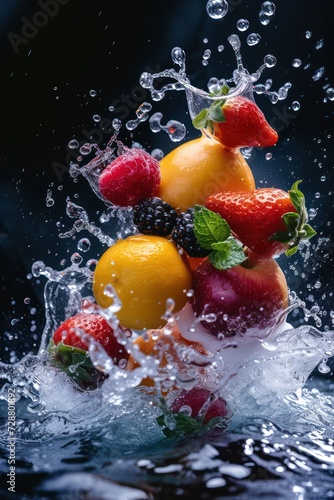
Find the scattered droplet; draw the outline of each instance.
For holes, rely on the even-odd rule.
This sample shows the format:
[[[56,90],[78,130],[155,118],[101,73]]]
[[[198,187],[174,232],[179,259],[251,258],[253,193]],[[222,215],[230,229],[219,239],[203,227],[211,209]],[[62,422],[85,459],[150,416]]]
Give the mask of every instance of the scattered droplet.
[[[328,87],[326,90],[326,94],[327,98],[331,101],[334,101],[334,88],[332,87]]]
[[[79,146],[79,142],[75,139],[73,139],[69,141],[68,146],[71,149],[75,149]]]
[[[266,161],[267,160],[271,160],[272,158],[272,153],[266,153],[265,156]]]
[[[246,19],[239,19],[236,24],[238,30],[242,32],[246,31],[249,27],[249,21]]]
[[[213,19],[220,19],[224,17],[227,13],[229,8],[228,2],[225,0],[208,0],[207,4],[206,5],[206,9],[209,16]]]
[[[120,119],[115,118],[112,122],[112,127],[115,129],[113,130],[119,131],[121,129],[122,123]]]
[[[97,93],[97,91],[93,89],[89,91],[89,95],[92,97],[96,97]]]
[[[271,19],[270,18],[262,9],[259,13],[259,19],[261,24],[265,26],[269,24]]]
[[[293,60],[292,65],[292,66],[296,68],[301,66],[302,62],[300,59],[297,58]]]
[[[264,65],[265,63],[266,67],[271,68],[275,66],[277,62],[277,61],[276,57],[270,54],[269,54],[264,57]]]
[[[101,116],[97,114],[93,115],[93,119],[96,123],[97,122],[101,121]]]
[[[270,1],[265,1],[262,5],[262,6],[261,10],[268,16],[273,16],[275,13],[276,7],[274,3]]]
[[[79,251],[85,252],[89,251],[91,247],[91,243],[89,239],[87,238],[83,238],[78,241],[77,247]]]
[[[292,104],[292,108],[294,111],[298,111],[300,109],[300,105],[299,101],[293,101]]]
[[[246,40],[248,45],[251,46],[257,45],[260,41],[261,40],[261,36],[259,34],[255,33],[252,33],[247,36],[247,40]]]
[[[305,37],[308,39],[310,39],[312,35],[312,32],[308,30],[307,30],[305,34]]]

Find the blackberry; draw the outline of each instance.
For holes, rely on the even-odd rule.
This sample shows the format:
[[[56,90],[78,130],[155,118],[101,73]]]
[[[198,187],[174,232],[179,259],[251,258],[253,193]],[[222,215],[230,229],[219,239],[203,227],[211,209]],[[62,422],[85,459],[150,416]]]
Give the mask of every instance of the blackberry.
[[[142,201],[135,206],[133,212],[133,220],[139,231],[143,234],[163,236],[167,236],[170,235],[175,225],[177,214],[173,207],[156,196]]]
[[[209,251],[203,248],[198,242],[195,235],[194,230],[194,208],[190,208],[185,212],[183,212],[178,215],[174,229],[172,233],[172,240],[176,243],[186,251],[190,257],[204,257],[208,255]]]

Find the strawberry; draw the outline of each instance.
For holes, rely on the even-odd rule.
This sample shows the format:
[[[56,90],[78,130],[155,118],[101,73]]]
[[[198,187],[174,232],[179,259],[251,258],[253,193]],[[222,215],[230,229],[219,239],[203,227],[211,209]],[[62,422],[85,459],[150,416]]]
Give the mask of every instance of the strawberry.
[[[175,423],[175,427],[171,429],[166,424],[164,414],[157,418],[158,424],[162,426],[164,434],[169,437],[184,435],[197,430],[201,430],[205,427],[210,428],[217,424],[218,422],[222,422],[222,418],[226,418],[228,414],[226,403],[223,398],[214,396],[210,390],[200,387],[195,387],[189,390],[182,390],[172,403],[170,409],[172,411]],[[168,413],[165,402],[162,402],[163,406]]]
[[[274,188],[262,188],[247,192],[223,192],[208,198],[205,206],[212,211],[221,215],[229,225],[234,234],[241,243],[258,254],[264,256],[277,256],[285,252],[289,257],[297,251],[300,242],[310,238],[316,234],[313,228],[307,224],[307,214],[304,195],[298,188],[300,181],[296,181],[289,192]]]
[[[86,339],[80,337],[80,334],[84,334],[89,335],[102,346],[114,363],[123,365],[127,362],[129,355],[125,347],[119,343],[114,334],[114,331],[105,318],[99,314],[79,313],[63,322],[55,331],[50,345],[49,350],[51,364],[60,368],[64,371],[81,387],[86,389],[95,388],[103,378],[103,374],[96,369],[89,358],[88,347]],[[129,330],[119,327],[126,335],[129,335]]]
[[[228,148],[253,147],[267,147],[275,145],[278,139],[278,134],[268,123],[263,113],[255,103],[254,101],[240,95],[235,97],[215,101],[212,106],[201,111],[193,121],[195,127],[201,129],[207,128],[212,133],[215,138]]]
[[[115,159],[104,169],[99,178],[98,182],[100,192],[105,199],[114,204],[120,206],[133,206],[144,199],[152,197],[157,195],[160,182],[160,166],[158,161],[154,159],[151,155],[143,150],[136,148],[131,149],[126,149],[126,151]]]

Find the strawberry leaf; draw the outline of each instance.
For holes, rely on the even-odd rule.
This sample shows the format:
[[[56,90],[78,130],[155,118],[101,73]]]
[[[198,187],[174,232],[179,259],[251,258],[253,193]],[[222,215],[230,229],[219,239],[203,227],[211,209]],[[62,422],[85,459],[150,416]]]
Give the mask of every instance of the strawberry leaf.
[[[304,233],[305,231],[305,236],[304,234],[303,239],[309,239],[313,237],[313,236],[317,234],[315,230],[308,224],[304,224],[303,229]]]
[[[226,241],[215,243],[212,246],[213,251],[209,255],[209,261],[216,269],[221,270],[226,270],[231,268],[245,261],[246,257],[242,248],[235,238],[229,237]]]
[[[299,184],[303,181],[299,180],[293,184],[292,188],[288,191],[292,202],[299,214],[305,205],[305,199],[303,194],[298,188]]]
[[[225,122],[226,120],[222,107],[225,102],[225,100],[218,100],[220,101],[216,101],[214,104],[213,103],[209,109],[208,116],[208,120],[211,120],[217,122]]]
[[[205,108],[201,110],[192,121],[193,126],[197,129],[200,130],[206,128],[208,121],[209,108]]]
[[[194,233],[200,245],[207,250],[211,250],[214,243],[225,241],[230,235],[230,228],[226,221],[218,214],[200,205],[196,205],[194,209]]]

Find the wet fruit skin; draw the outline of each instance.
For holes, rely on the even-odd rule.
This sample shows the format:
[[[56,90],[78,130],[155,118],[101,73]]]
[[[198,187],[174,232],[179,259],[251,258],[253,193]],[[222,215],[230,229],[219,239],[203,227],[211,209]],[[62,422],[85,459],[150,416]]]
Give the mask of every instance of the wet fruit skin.
[[[159,190],[159,196],[179,211],[185,211],[196,204],[204,204],[206,199],[211,195],[227,190],[231,191],[250,190],[255,189],[255,183],[251,169],[239,151],[227,149],[218,141],[203,134],[201,137],[184,143],[165,156],[160,162],[160,168],[161,180]]]
[[[245,97],[240,95],[227,100],[222,108],[225,118],[225,122],[212,122],[213,133],[214,137],[227,147],[231,148],[250,147],[267,147],[275,145],[278,139],[278,134],[268,123],[263,113],[253,101]]]
[[[145,235],[136,235],[118,241],[103,254],[98,262],[94,273],[93,284],[93,290],[96,301],[103,308],[109,307],[113,302],[112,298],[104,293],[107,285],[113,286],[119,299],[123,303],[121,308],[116,314],[123,327],[140,330],[147,328],[158,328],[167,322],[162,318],[166,310],[166,299],[173,299],[175,303],[174,313],[183,308],[187,300],[187,291],[192,288],[192,276],[190,267],[185,258],[178,253],[176,245],[167,239],[159,236]]]
[[[118,342],[114,334],[114,331],[105,318],[98,314],[80,313],[65,320],[57,329],[54,333],[53,338],[55,345],[62,341],[65,345],[88,351],[88,345],[81,337],[77,335],[77,331],[85,333],[89,335],[95,340],[100,343],[108,355],[117,363],[122,359],[128,359],[129,355],[125,347]]]
[[[170,335],[166,335],[163,329],[150,330],[143,335],[136,338],[133,343],[142,353],[148,356],[159,357],[159,368],[164,368],[167,364],[167,356],[168,358],[168,362],[172,362],[178,365],[180,369],[184,368],[184,365],[179,358],[177,351],[177,346],[183,346],[190,347],[206,357],[210,355],[200,342],[192,342],[184,338],[178,328],[174,327],[172,332]],[[140,366],[138,362],[134,358],[131,353],[128,360],[127,369],[132,370]],[[155,385],[154,379],[147,377],[142,380],[140,385],[151,387]],[[164,354],[160,358],[159,344],[162,342],[164,346]]]
[[[262,255],[271,256],[277,256],[286,251],[290,246],[277,241],[268,239],[275,233],[287,231],[287,228],[283,221],[282,216],[288,212],[296,212],[288,193],[280,189],[274,188],[261,188],[250,192],[228,192],[222,193],[209,197],[206,202],[206,207],[211,210],[221,215],[227,222],[236,236],[242,243],[255,252]]]
[[[203,418],[203,422],[204,424],[217,417],[226,417],[227,411],[226,402],[220,397],[214,399],[209,403],[206,411],[202,416],[203,407],[207,402],[210,397],[210,391],[204,388],[198,387],[194,387],[188,391],[184,390],[176,397],[171,406],[171,410],[175,413],[182,411],[182,407],[188,407],[192,410],[190,416],[194,418],[198,417]]]
[[[254,327],[262,330],[275,322],[275,316],[288,305],[288,292],[286,280],[282,270],[274,259],[262,257],[250,252],[248,258],[244,263],[227,270],[218,270],[214,268],[206,257],[196,268],[193,273],[194,279],[194,301],[192,305],[194,311],[197,316],[212,314],[216,315],[216,321],[200,321],[209,332],[216,336],[220,333],[227,337],[238,335],[244,335],[248,329]]]

